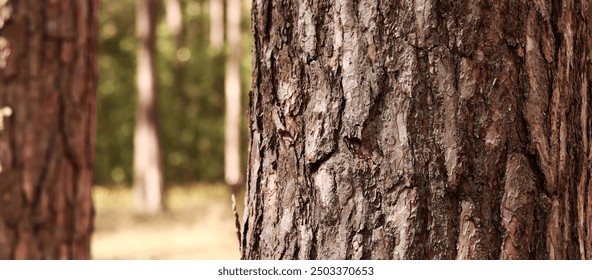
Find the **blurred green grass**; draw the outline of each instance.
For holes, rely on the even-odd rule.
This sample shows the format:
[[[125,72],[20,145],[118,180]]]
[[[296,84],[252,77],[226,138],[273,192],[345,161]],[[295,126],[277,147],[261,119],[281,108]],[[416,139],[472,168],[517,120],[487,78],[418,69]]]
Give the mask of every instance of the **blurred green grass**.
[[[134,208],[134,198],[132,189],[124,186],[114,187],[96,186],[93,191],[93,199],[96,211],[94,232],[91,251],[93,259],[236,259],[240,257],[231,204],[231,195],[228,187],[224,185],[194,184],[167,188],[165,195],[167,209],[158,215],[145,215],[137,213]],[[238,210],[242,220],[243,196],[237,197]]]

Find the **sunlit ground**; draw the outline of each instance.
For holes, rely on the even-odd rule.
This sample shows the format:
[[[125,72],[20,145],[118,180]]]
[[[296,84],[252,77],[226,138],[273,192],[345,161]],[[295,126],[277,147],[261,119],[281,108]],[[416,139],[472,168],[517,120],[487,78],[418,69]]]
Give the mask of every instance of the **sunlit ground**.
[[[134,209],[133,191],[129,188],[121,187],[114,188],[95,187],[93,195],[96,210],[95,225],[95,231],[92,244],[92,255],[94,259],[239,259],[238,243],[228,188],[222,185],[193,185],[186,187],[173,187],[168,190],[166,199],[168,208],[164,213],[152,217],[137,214]],[[242,197],[237,199],[237,203],[242,204]],[[243,212],[239,206],[239,213]]]

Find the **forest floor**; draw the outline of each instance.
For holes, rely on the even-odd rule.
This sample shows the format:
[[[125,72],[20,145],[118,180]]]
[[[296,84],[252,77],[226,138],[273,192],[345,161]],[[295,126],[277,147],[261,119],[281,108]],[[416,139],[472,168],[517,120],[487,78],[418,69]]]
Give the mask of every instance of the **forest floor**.
[[[92,243],[92,259],[239,259],[238,241],[232,209],[229,189],[223,185],[200,185],[178,186],[169,188],[166,193],[167,210],[160,214],[150,216],[138,214],[134,209],[134,202],[132,189],[125,187],[104,187],[98,186],[94,188],[93,197],[96,211],[95,222],[95,230]],[[236,198],[242,220],[243,196]]]

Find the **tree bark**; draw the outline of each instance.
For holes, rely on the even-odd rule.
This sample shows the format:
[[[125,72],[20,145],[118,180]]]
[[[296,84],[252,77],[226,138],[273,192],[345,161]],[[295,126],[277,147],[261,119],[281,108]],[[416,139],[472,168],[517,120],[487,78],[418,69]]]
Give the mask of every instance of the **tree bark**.
[[[134,139],[134,185],[138,210],[145,213],[153,214],[162,210],[162,201],[163,179],[157,119],[157,100],[155,66],[155,33],[157,0],[139,0],[137,7],[137,32],[139,40],[138,60],[137,65],[138,106]]]
[[[589,38],[591,30],[588,0],[540,1],[536,0],[438,1],[344,1],[291,0],[283,1],[255,0],[253,4],[254,59],[253,84],[250,100],[250,138],[247,200],[242,239],[242,258],[249,259],[592,259],[592,100]]]
[[[210,0],[209,5],[210,29],[210,44],[213,49],[217,50],[221,49],[224,43],[224,0]]]
[[[98,0],[31,1],[19,0],[0,1],[0,59],[0,163],[0,259],[90,259],[90,241],[93,228],[94,213],[91,196],[93,179],[96,97],[98,64]]]
[[[241,31],[240,27],[241,17],[241,0],[229,0],[227,7],[227,25],[228,55],[226,63],[225,80],[225,101],[226,105],[225,128],[225,177],[226,183],[236,189],[242,180],[241,164],[240,141],[241,105],[241,77],[240,73],[241,57]]]

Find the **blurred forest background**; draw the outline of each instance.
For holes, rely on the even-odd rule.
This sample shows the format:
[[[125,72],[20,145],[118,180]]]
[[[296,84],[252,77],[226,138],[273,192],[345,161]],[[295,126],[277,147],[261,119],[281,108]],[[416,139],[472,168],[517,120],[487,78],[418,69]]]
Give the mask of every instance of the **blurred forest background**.
[[[175,48],[175,40],[167,27],[164,6],[159,9],[156,33],[158,104],[163,167],[167,184],[184,184],[198,182],[219,183],[224,181],[224,145],[224,88],[224,74],[225,48],[217,49],[210,46],[209,0],[180,0],[183,16],[183,41],[179,49]],[[100,14],[100,66],[97,126],[95,181],[98,185],[128,185],[132,184],[133,148],[133,137],[137,99],[136,70],[137,39],[135,35],[136,0],[102,0]],[[248,11],[248,1],[243,1],[242,40],[243,49],[242,66],[242,93],[247,92],[250,84],[251,46]],[[182,64],[181,83],[175,77],[175,64],[177,60]],[[246,148],[246,137],[241,137],[243,143]],[[247,94],[242,94],[245,102]]]
[[[93,259],[183,259],[219,259],[238,258],[238,244],[230,200],[230,191],[224,180],[225,65],[230,48],[226,42],[211,42],[223,39],[224,27],[211,28],[213,24],[224,24],[224,20],[211,15],[211,0],[179,0],[181,25],[180,34],[173,34],[166,13],[166,1],[156,1],[156,74],[158,122],[164,183],[164,212],[154,215],[142,215],[135,210],[132,187],[133,183],[134,132],[138,94],[136,78],[139,42],[136,30],[137,0],[101,0],[100,21],[99,87],[98,98],[94,201],[97,212],[95,220],[96,227],[92,245]],[[249,15],[250,2],[241,0],[241,55],[240,59],[242,96],[241,123],[241,159],[246,158],[246,97],[250,83],[251,43]],[[241,169],[245,170],[245,161],[241,160]],[[242,204],[243,198],[239,197],[237,201]]]

